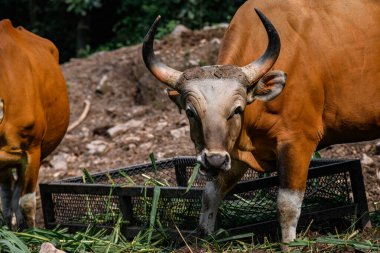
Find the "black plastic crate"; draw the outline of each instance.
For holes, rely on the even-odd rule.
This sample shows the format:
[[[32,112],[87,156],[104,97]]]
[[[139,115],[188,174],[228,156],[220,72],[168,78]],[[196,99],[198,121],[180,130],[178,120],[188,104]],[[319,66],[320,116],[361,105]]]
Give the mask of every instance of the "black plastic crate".
[[[169,185],[161,187],[157,216],[163,226],[173,235],[177,234],[175,226],[179,228],[182,234],[188,234],[193,232],[197,227],[201,205],[201,199],[205,180],[200,175],[195,181],[192,188],[186,193],[187,182],[191,174],[196,161],[195,157],[178,157],[156,162],[155,168],[149,163],[117,169],[91,175],[93,182],[84,183],[83,177],[78,177],[47,184],[40,184],[40,189],[45,225],[48,229],[59,225],[67,227],[72,231],[86,228],[89,224],[112,229],[120,216],[123,217],[123,230],[126,237],[131,237],[148,226],[154,186],[143,185],[147,177],[154,178]],[[316,159],[311,161],[308,177],[308,181],[299,224],[300,229],[305,228],[312,219],[317,225],[316,229],[321,230],[335,222],[340,223],[345,222],[349,225],[356,220],[357,226],[362,227],[369,222],[368,209],[360,161],[356,160],[344,160]],[[274,173],[265,177],[249,169],[242,179],[226,197],[219,209],[217,221],[217,226],[225,229],[232,234],[247,232],[266,233],[278,233],[279,225],[277,221],[276,202],[278,187],[278,178]]]

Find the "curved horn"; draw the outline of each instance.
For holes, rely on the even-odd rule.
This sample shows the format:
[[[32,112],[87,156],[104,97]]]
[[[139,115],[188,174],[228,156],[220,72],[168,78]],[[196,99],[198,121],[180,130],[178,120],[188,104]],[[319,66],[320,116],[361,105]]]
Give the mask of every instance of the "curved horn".
[[[274,26],[264,14],[260,10],[256,9],[255,10],[266,30],[268,37],[268,45],[266,50],[264,54],[260,58],[241,68],[247,77],[248,80],[251,85],[261,78],[265,73],[269,71],[276,61],[279,55],[280,51],[281,44],[279,36]]]
[[[176,70],[169,67],[156,58],[153,48],[154,39],[158,25],[160,21],[161,17],[159,15],[154,22],[146,35],[144,39],[142,50],[143,59],[146,66],[150,71],[157,79],[171,87],[171,88],[176,89],[176,85],[179,78],[182,72]]]

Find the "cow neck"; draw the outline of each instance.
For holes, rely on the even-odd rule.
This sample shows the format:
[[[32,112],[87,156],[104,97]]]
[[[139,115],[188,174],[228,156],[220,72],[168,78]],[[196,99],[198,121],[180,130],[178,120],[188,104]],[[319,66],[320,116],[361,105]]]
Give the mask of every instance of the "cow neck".
[[[244,113],[241,132],[236,142],[234,149],[231,153],[233,159],[239,160],[244,162],[250,167],[259,172],[264,172],[274,170],[269,166],[263,165],[272,159],[272,152],[275,148],[275,140],[270,138],[275,131],[276,133],[276,118],[270,114],[266,114],[264,109],[265,105],[262,101],[255,101],[247,106]],[[267,139],[266,136],[270,136]]]

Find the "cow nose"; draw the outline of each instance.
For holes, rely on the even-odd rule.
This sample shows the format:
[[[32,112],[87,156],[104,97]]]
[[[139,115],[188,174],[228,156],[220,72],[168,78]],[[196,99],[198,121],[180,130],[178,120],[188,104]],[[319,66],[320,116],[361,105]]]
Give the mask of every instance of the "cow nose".
[[[219,169],[224,169],[224,168],[228,161],[228,156],[226,155],[214,154],[210,154],[212,155],[206,155],[205,158],[206,167],[210,168]]]

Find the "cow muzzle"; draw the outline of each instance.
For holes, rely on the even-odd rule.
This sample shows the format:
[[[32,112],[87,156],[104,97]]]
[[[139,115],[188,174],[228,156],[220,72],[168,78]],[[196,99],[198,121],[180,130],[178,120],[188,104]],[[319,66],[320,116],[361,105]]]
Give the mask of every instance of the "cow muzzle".
[[[231,167],[231,160],[230,156],[227,152],[223,151],[217,152],[210,152],[207,150],[203,150],[197,157],[198,163],[199,161],[202,165],[202,169],[201,167],[200,173],[207,176],[216,177],[220,172],[224,171],[228,171]]]

